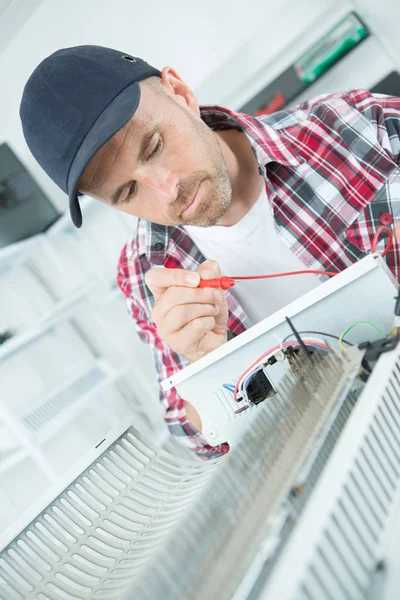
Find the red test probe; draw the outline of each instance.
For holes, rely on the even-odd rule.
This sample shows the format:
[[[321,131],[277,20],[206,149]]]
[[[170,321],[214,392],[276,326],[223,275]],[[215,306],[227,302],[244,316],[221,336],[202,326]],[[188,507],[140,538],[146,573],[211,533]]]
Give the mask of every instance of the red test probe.
[[[218,288],[224,290],[226,290],[234,286],[237,281],[256,279],[263,279],[280,277],[304,274],[320,274],[330,276],[334,276],[338,273],[319,270],[300,270],[300,271],[277,273],[265,275],[249,276],[242,276],[232,277],[224,276],[219,278],[207,279],[201,279],[198,287],[204,288],[205,287]]]

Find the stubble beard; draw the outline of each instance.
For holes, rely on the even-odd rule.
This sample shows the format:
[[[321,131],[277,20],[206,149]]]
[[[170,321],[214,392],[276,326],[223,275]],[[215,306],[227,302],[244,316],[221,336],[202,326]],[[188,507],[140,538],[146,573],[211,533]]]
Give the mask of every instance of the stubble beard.
[[[200,183],[201,204],[197,208],[196,213],[190,215],[185,220],[185,215],[179,212],[178,220],[180,225],[192,225],[200,227],[208,227],[216,225],[225,214],[231,204],[232,194],[232,189],[228,169],[221,151],[219,156],[215,157],[218,159],[218,165],[212,174],[206,173],[198,173],[193,176],[182,184],[178,201],[180,208],[186,205],[189,198],[194,194]]]

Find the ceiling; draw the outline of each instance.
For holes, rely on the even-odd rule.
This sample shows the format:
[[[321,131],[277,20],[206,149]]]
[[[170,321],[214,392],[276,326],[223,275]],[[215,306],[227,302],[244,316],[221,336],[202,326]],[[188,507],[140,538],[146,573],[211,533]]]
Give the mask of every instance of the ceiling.
[[[29,17],[44,0],[0,0],[0,53],[1,53],[19,29]]]
[[[12,3],[12,0],[0,0],[0,18],[2,13],[6,8],[8,8],[6,7]]]

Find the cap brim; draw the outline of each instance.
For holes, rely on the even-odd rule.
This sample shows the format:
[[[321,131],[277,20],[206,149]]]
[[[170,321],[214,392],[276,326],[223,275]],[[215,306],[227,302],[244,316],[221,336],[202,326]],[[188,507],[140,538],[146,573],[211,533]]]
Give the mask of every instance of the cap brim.
[[[106,108],[98,118],[86,136],[79,149],[72,164],[69,174],[67,185],[71,218],[76,227],[80,228],[82,224],[82,215],[78,197],[78,183],[85,169],[89,162],[100,148],[116,133],[126,124],[136,111],[140,101],[140,88],[139,83],[135,81],[124,89]]]

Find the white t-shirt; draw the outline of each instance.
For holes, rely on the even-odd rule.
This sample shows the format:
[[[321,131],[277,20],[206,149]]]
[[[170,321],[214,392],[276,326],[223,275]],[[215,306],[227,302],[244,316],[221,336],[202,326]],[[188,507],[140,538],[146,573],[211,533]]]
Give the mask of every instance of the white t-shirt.
[[[206,258],[215,260],[220,264],[222,275],[231,276],[257,275],[306,269],[304,265],[292,252],[278,234],[276,230],[271,207],[264,186],[262,193],[246,215],[237,224],[228,227],[224,226],[203,227],[185,226],[187,232]],[[244,281],[239,282],[230,290],[246,312],[253,325],[317,286],[321,283],[316,275],[306,274],[280,278]]]

